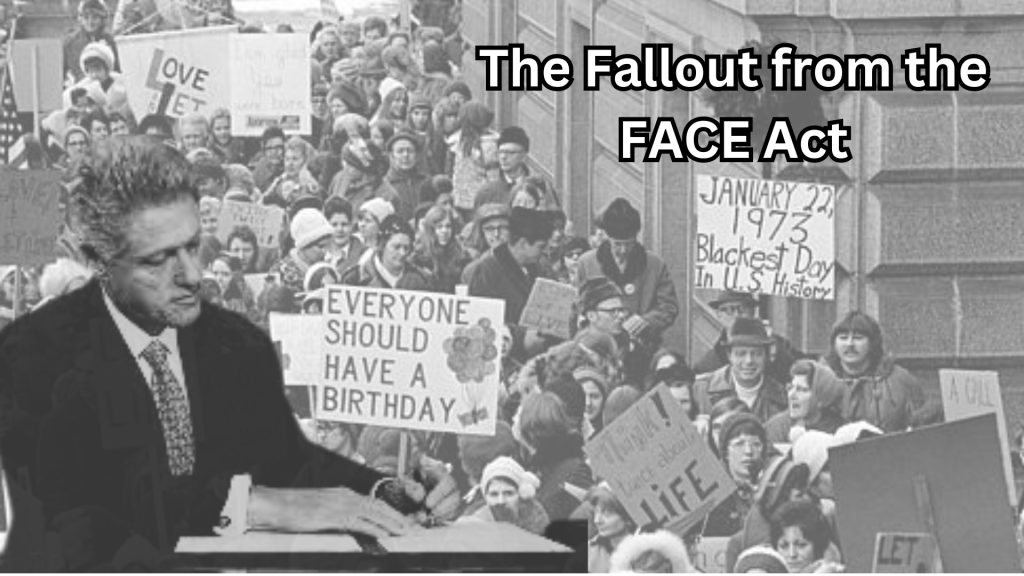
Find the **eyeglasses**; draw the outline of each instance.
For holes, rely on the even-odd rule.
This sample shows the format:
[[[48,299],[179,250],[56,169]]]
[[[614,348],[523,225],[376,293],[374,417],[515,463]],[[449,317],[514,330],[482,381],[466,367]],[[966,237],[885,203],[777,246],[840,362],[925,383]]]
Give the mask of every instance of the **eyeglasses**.
[[[525,153],[525,150],[521,149],[500,149],[496,152],[500,156],[504,156],[519,155]]]
[[[597,311],[615,315],[624,315],[628,313],[628,309],[624,307],[608,308],[601,308],[596,308]]]
[[[488,225],[490,226],[485,226],[481,229],[486,233],[494,233],[503,231],[507,231],[510,227],[507,225]]]
[[[734,450],[749,450],[755,452],[763,451],[764,445],[759,439],[753,438],[736,438],[729,442],[728,448]]]

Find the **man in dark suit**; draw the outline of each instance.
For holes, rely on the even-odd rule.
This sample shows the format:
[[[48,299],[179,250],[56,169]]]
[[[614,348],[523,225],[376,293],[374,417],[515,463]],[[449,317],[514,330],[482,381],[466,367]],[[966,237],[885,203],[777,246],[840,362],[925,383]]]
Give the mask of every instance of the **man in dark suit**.
[[[182,534],[209,534],[216,527],[238,531],[251,527],[295,532],[341,530],[380,536],[406,533],[428,514],[443,518],[455,515],[459,498],[454,482],[442,469],[422,469],[424,484],[388,477],[306,443],[285,400],[281,371],[271,341],[242,317],[202,302],[197,295],[200,281],[198,195],[183,155],[144,136],[100,146],[74,184],[69,209],[82,253],[96,270],[99,279],[28,314],[0,333],[0,392],[13,395],[17,418],[6,423],[2,445],[5,468],[28,470],[34,495],[42,501],[49,527],[60,535],[65,567],[75,570],[118,567],[118,559],[167,554]],[[240,498],[242,514],[231,515],[225,507],[230,487],[251,482],[252,489],[229,497],[236,505]],[[394,507],[416,513],[404,517]]]

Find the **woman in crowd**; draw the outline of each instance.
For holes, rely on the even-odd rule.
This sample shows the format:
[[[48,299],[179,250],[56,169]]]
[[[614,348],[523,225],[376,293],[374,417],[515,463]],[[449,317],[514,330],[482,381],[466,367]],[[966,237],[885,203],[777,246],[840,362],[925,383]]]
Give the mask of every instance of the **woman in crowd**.
[[[381,83],[379,89],[381,100],[381,104],[371,122],[380,119],[386,119],[396,124],[404,124],[407,114],[409,101],[408,90],[405,85],[399,81],[392,78],[385,78]]]
[[[637,528],[622,504],[613,492],[608,484],[603,482],[589,489],[586,499],[593,513],[592,520],[597,533],[590,541],[588,547],[588,573],[605,573],[609,572],[611,556],[625,538],[634,533]]]
[[[797,436],[807,430],[817,430],[832,433],[843,424],[842,415],[843,386],[828,366],[808,360],[798,360],[791,368],[792,379],[787,386],[787,393],[789,404],[788,410],[774,416],[765,424],[769,442],[773,444],[793,443]]]
[[[221,299],[221,306],[238,313],[248,318],[253,322],[258,322],[259,316],[255,296],[246,282],[241,272],[241,261],[233,256],[224,254],[215,258],[209,268],[218,285]]]
[[[434,106],[432,113],[433,136],[427,143],[429,153],[435,161],[441,173],[450,175],[453,168],[452,164],[453,158],[447,142],[448,138],[459,129],[459,105],[446,98],[442,98]]]
[[[219,216],[222,203],[217,197],[205,196],[200,199],[200,221],[201,233],[199,257],[202,266],[207,268],[221,252],[223,248],[217,236],[217,232],[219,225]]]
[[[767,460],[768,448],[766,434],[763,426],[755,416],[749,413],[739,412],[728,417],[722,425],[719,441],[719,451],[726,469],[737,486],[737,491],[715,508],[707,517],[703,536],[730,536],[740,531],[753,503],[755,491]]]
[[[348,139],[342,150],[341,156],[344,167],[332,180],[329,192],[329,196],[339,196],[346,199],[354,206],[360,206],[372,197],[379,186],[387,169],[387,165],[379,148],[370,141],[370,127],[365,118],[356,114],[346,114],[336,122],[336,126],[342,126],[347,131]]]
[[[438,44],[430,43],[423,46],[422,52],[423,68],[423,74],[419,86],[418,91],[433,104],[443,99],[444,91],[452,81],[452,70],[451,65],[443,49]]]
[[[227,239],[226,245],[228,253],[238,259],[241,264],[241,270],[243,274],[252,274],[265,272],[267,267],[262,265],[261,255],[256,236],[252,229],[243,225],[235,228],[231,231]]]
[[[414,234],[409,224],[403,221],[394,213],[384,218],[379,227],[377,242],[373,256],[361,264],[346,271],[342,280],[344,284],[408,290],[432,291],[435,287],[435,281],[432,274],[411,263],[409,259],[412,249]]]
[[[286,203],[290,205],[299,197],[320,195],[319,184],[306,167],[312,148],[305,140],[298,136],[293,136],[285,143],[284,162],[284,172],[273,181],[265,192],[264,203],[266,203],[266,198],[275,196],[279,197]]]
[[[491,127],[495,114],[486,106],[477,102],[469,102],[462,106],[459,113],[459,129],[447,139],[453,159],[452,175],[456,207],[467,216],[473,208],[476,192],[488,182],[486,166],[497,161],[497,143],[498,135]]]
[[[585,366],[577,369],[573,372],[573,376],[583,389],[586,401],[585,408],[585,431],[584,438],[589,439],[603,430],[603,422],[602,415],[608,392],[607,380],[597,369]]]
[[[372,258],[378,244],[380,226],[387,217],[395,213],[394,206],[389,202],[381,198],[372,198],[361,205],[359,209],[357,224],[358,229],[357,236],[364,246],[364,250],[357,264],[362,265]]]
[[[437,281],[437,290],[452,294],[460,279],[463,270],[469,261],[469,256],[462,248],[454,234],[460,223],[457,215],[453,209],[440,206],[433,206],[427,212],[422,222],[421,230],[416,242],[416,250],[413,260],[419,266],[432,272]]]
[[[225,108],[217,108],[210,114],[210,135],[208,146],[218,158],[222,164],[234,164],[245,165],[249,159],[245,153],[244,144],[242,140],[233,137],[231,129],[231,115],[229,110]]]
[[[691,422],[696,421],[698,414],[698,407],[693,398],[693,385],[696,375],[684,364],[672,364],[667,367],[655,371],[651,376],[647,389],[649,390],[661,384],[665,384],[671,394],[683,407]]]
[[[324,203],[324,214],[332,226],[335,232],[327,252],[327,261],[341,274],[353,266],[357,265],[365,250],[363,243],[353,232],[354,224],[354,216],[351,204],[342,197],[332,196]]]
[[[702,425],[698,419],[698,426],[706,426],[707,433],[709,444],[713,452],[720,457],[722,456],[719,450],[719,442],[721,429],[724,423],[729,417],[738,412],[750,412],[749,407],[736,397],[726,397],[714,404],[706,420]]]
[[[831,542],[832,532],[827,521],[815,504],[805,501],[797,501],[785,504],[776,512],[771,521],[770,538],[773,546],[784,558],[789,572],[841,572],[843,568],[824,559]]]
[[[551,271],[555,278],[560,282],[574,287],[579,285],[579,260],[583,253],[590,249],[589,244],[586,239],[578,237],[570,237],[565,240],[555,254]]]
[[[83,128],[76,125],[72,125],[67,130],[64,136],[64,149],[66,152],[58,162],[58,167],[69,173],[77,163],[88,154],[91,146],[91,140],[87,131]]]

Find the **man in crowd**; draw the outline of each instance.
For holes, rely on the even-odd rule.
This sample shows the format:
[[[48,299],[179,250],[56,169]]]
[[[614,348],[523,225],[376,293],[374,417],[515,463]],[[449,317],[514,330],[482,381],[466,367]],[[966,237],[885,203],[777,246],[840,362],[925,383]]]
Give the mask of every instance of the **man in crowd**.
[[[737,318],[757,318],[758,302],[752,294],[738,291],[723,291],[718,298],[710,303],[723,327],[722,331],[713,348],[707,351],[694,365],[694,371],[699,374],[714,371],[728,364],[727,332]],[[806,356],[794,348],[787,339],[773,331],[770,335],[772,341],[769,362],[765,372],[779,382],[787,382],[790,377],[790,369],[794,361]]]
[[[731,396],[738,397],[763,424],[775,414],[788,409],[788,401],[785,386],[765,373],[769,351],[772,344],[761,321],[753,318],[737,318],[728,331],[727,340],[729,364],[713,372],[700,375],[694,385],[693,399],[700,414],[710,414],[712,406],[721,399]]]
[[[291,415],[273,345],[255,326],[200,299],[198,194],[190,180],[188,164],[179,152],[145,137],[113,140],[95,150],[72,192],[70,209],[80,249],[98,273],[98,279],[22,318],[0,333],[0,378],[4,394],[13,394],[18,412],[26,415],[17,434],[8,429],[3,448],[5,468],[23,454],[36,454],[35,460],[19,463],[28,467],[51,530],[57,531],[67,569],[114,571],[128,546],[137,559],[142,548],[153,558],[172,551],[180,535],[208,533],[215,526],[242,531],[247,526],[287,532],[352,531],[378,536],[410,532],[414,522],[371,496],[379,496],[400,507],[450,519],[459,504],[454,481],[440,468],[424,469],[426,485],[388,477],[308,444]],[[221,522],[230,484],[232,507],[242,511]],[[234,489],[248,478],[251,490]]]
[[[536,475],[526,470],[513,458],[506,456],[498,456],[484,468],[480,487],[483,492],[486,505],[469,517],[475,520],[510,523],[535,534],[542,534],[549,523],[549,518],[543,506],[535,499],[541,481]]]
[[[418,136],[407,130],[400,130],[387,142],[387,151],[390,157],[390,167],[376,195],[387,199],[395,205],[396,213],[405,221],[411,220],[416,207],[420,202],[421,189],[430,176],[421,171],[419,160],[422,150],[423,143]]]
[[[501,203],[506,205],[509,201],[512,188],[529,176],[529,169],[526,164],[526,160],[530,147],[530,139],[524,130],[517,126],[509,126],[501,131],[497,144],[497,156],[500,169],[500,174],[498,178],[480,189],[475,196],[474,203],[475,209],[486,203]]]
[[[286,137],[282,129],[275,125],[265,129],[261,136],[261,154],[255,158],[251,167],[255,184],[259,190],[265,191],[274,180],[284,172],[284,150]]]
[[[108,45],[113,54],[113,64],[112,71],[120,72],[120,62],[115,40],[106,30],[108,15],[108,9],[102,0],[82,0],[78,6],[78,28],[66,35],[63,40],[63,47],[64,77],[72,82],[76,83],[84,78],[85,74],[81,67],[80,56],[84,48],[92,42],[101,42]]]
[[[625,198],[616,198],[602,213],[600,223],[608,238],[596,249],[587,252],[580,258],[578,282],[582,285],[590,278],[604,276],[616,284],[623,293],[623,304],[629,315],[623,322],[623,327],[630,337],[651,349],[655,349],[660,345],[663,332],[673,324],[678,313],[678,304],[673,281],[666,265],[659,256],[647,250],[637,239],[641,226],[640,213]]]

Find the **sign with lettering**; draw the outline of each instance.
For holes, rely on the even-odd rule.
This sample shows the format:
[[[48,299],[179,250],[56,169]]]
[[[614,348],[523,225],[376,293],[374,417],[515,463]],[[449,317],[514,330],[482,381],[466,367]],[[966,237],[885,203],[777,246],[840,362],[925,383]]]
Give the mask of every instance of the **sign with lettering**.
[[[953,421],[985,414],[992,413],[996,415],[1001,452],[1003,456],[1003,467],[1011,504],[1016,507],[1017,498],[1011,462],[1009,458],[1010,452],[998,373],[991,371],[976,371],[941,369],[939,373],[944,412],[946,421]]]
[[[61,212],[59,203],[61,172],[53,170],[10,170],[0,168],[0,261],[24,266],[41,264],[52,261],[58,254],[57,240],[61,222]]]
[[[222,26],[123,36],[117,38],[122,70],[131,107],[139,119],[147,114],[160,113],[179,119],[193,112],[209,116],[215,108],[227,108],[230,104],[231,88],[229,70],[229,37],[236,34],[237,26]]]
[[[679,402],[674,399],[666,386],[661,384],[635,403],[588,443],[585,448],[595,475],[606,479],[638,525],[648,528],[666,528],[681,536],[688,528],[702,519],[735,491],[736,485],[687,416]]]
[[[230,62],[232,130],[238,136],[260,136],[266,127],[278,125],[288,134],[311,134],[312,105],[309,95],[310,75],[308,38],[303,34],[241,34],[230,36]]]
[[[703,537],[698,541],[696,552],[693,559],[693,564],[696,569],[704,573],[723,573],[727,572],[727,550],[729,537]]]
[[[494,435],[497,415],[497,398],[501,365],[499,332],[504,316],[504,301],[426,292],[334,285],[328,287],[321,321],[317,405],[319,419],[411,429],[484,435]]]
[[[246,202],[232,201],[228,200],[222,203],[218,219],[217,237],[225,246],[229,236],[234,228],[244,225],[252,229],[256,236],[260,248],[278,248],[280,241],[280,235],[285,221],[285,212],[281,207]]]
[[[934,538],[926,533],[897,533],[885,532],[877,534],[873,558],[872,573],[938,573],[942,572],[938,551]]]
[[[537,278],[521,315],[520,325],[537,330],[542,333],[558,337],[566,340],[571,337],[571,323],[573,319],[573,306],[576,296],[576,291],[572,286],[544,278]]]
[[[835,300],[834,211],[839,190],[834,185],[777,181],[720,176],[698,175],[697,183],[696,287],[701,288],[738,291],[817,300]]]

